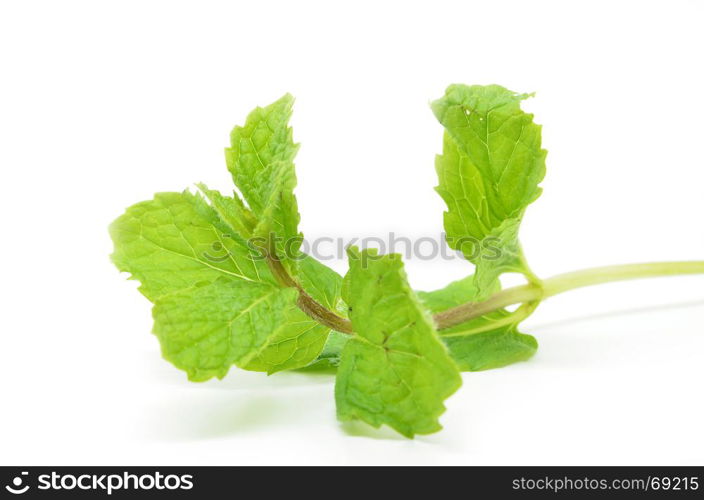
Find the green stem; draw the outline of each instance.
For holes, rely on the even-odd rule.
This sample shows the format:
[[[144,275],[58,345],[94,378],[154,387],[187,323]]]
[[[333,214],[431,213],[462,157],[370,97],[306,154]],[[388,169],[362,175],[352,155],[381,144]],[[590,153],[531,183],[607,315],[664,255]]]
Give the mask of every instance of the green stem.
[[[704,261],[684,261],[682,262],[664,262],[607,266],[588,269],[561,274],[544,281],[543,286],[546,298],[555,295],[574,289],[610,282],[655,277],[696,274],[704,274]]]
[[[308,316],[321,324],[339,332],[349,334],[353,333],[351,322],[347,319],[342,317],[331,311],[311,297],[307,292],[297,281],[293,279],[277,257],[273,249],[266,252],[266,262],[273,275],[282,286],[296,288],[298,292],[297,306]]]
[[[538,276],[534,273],[529,265],[522,247],[519,247],[519,259],[521,266],[522,272],[528,283],[531,284],[540,285],[542,281]]]
[[[440,332],[440,335],[444,338],[459,336],[466,336],[485,332],[509,325],[515,325],[530,316],[537,306],[536,301],[523,304],[514,312],[498,320],[489,322],[480,326],[471,328],[463,329],[458,332]]]
[[[695,274],[704,274],[704,261],[689,261],[687,262],[668,262],[607,266],[582,270],[558,275],[540,282],[536,282],[511,288],[498,292],[483,302],[467,303],[447,310],[435,315],[434,320],[439,330],[446,329],[482,316],[490,312],[515,304],[538,302],[544,299],[570,290],[604,283],[653,277]]]

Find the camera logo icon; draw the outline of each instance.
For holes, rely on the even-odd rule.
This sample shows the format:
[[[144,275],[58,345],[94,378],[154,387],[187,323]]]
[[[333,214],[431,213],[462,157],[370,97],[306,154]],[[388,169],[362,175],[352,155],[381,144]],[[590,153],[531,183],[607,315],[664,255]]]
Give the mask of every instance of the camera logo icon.
[[[11,493],[16,495],[23,494],[29,490],[29,485],[22,486],[23,482],[23,476],[27,476],[28,472],[24,471],[18,476],[14,477],[12,481],[12,485],[6,485],[5,487],[7,491]]]

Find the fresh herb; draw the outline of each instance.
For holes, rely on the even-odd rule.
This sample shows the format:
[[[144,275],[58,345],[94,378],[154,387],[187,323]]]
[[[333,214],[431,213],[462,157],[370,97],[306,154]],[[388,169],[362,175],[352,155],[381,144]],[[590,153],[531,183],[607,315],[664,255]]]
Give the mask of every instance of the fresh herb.
[[[461,386],[460,372],[494,368],[530,358],[538,348],[536,338],[518,331],[518,326],[545,298],[579,287],[620,280],[669,275],[704,273],[704,261],[638,264],[581,270],[542,280],[530,270],[517,237],[525,208],[540,196],[547,152],[541,148],[541,128],[519,105],[531,95],[515,93],[497,85],[479,86],[451,85],[442,98],[432,103],[432,111],[445,129],[442,155],[437,156],[438,192],[448,206],[443,218],[448,244],[474,264],[476,273],[433,292],[414,292],[408,284],[399,254],[379,255],[373,250],[348,249],[349,271],[344,278],[300,250],[299,215],[294,190],[296,183],[294,158],[298,149],[288,125],[294,99],[289,95],[250,114],[242,127],[234,127],[226,154],[227,165],[238,191],[226,196],[199,183],[197,193],[158,193],[153,199],[133,205],[109,227],[115,248],[112,258],[117,267],[141,283],[140,290],[153,304],[154,332],[160,341],[163,356],[195,381],[224,377],[232,366],[270,373],[293,369],[337,368],[335,395],[340,420],[359,419],[377,427],[385,423],[407,437],[438,431],[445,399]],[[527,284],[502,290],[498,277],[507,271],[524,274]],[[484,256],[486,242],[491,241],[492,257]]]

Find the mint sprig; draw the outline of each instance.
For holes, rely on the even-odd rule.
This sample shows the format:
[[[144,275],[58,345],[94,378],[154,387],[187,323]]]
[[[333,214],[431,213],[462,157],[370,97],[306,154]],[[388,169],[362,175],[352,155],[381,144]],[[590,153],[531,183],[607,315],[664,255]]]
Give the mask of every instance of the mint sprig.
[[[234,128],[225,158],[237,190],[225,195],[199,183],[199,192],[157,193],[153,199],[133,205],[109,227],[115,248],[112,258],[116,266],[141,283],[139,289],[153,304],[154,330],[165,358],[197,381],[224,377],[233,365],[243,369],[270,373],[305,368],[335,368],[337,372],[335,395],[340,420],[359,419],[377,427],[385,423],[407,437],[439,431],[445,400],[462,384],[459,372],[496,368],[532,357],[538,341],[517,328],[545,298],[576,288],[614,281],[659,276],[704,273],[704,261],[634,264],[577,271],[542,280],[530,269],[517,236],[526,207],[540,196],[547,152],[541,147],[541,129],[519,105],[531,95],[515,93],[497,85],[481,86],[451,85],[442,98],[432,103],[433,112],[445,129],[442,155],[437,156],[438,191],[448,207],[443,219],[448,243],[474,265],[475,273],[434,292],[414,292],[408,285],[400,255],[381,255],[369,250],[349,249],[349,270],[345,278],[301,251],[294,162],[297,149],[289,123],[294,99],[288,94],[269,106],[253,110],[243,126]],[[502,290],[498,277],[505,272],[522,272],[528,283]]]

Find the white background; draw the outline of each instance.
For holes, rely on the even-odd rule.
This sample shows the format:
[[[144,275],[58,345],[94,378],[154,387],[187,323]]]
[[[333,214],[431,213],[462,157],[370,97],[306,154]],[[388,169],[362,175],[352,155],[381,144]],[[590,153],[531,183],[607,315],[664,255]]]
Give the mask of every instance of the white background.
[[[231,184],[222,158],[230,129],[255,106],[266,104],[288,91],[298,97],[292,125],[302,146],[297,162],[302,230],[309,238],[325,235],[353,238],[396,232],[411,236],[436,236],[441,229],[443,204],[435,192],[434,156],[441,147],[441,129],[427,107],[451,83],[498,83],[516,91],[538,93],[526,106],[544,126],[544,145],[549,151],[545,193],[527,212],[521,236],[529,261],[540,276],[591,266],[631,262],[704,259],[702,136],[704,132],[703,3],[694,1],[582,2],[356,2],[4,2],[0,8],[0,131],[2,306],[0,360],[0,464],[704,464],[702,382],[704,375],[704,277],[668,278],[602,286],[550,299],[524,326],[542,342],[540,352],[530,361],[499,370],[464,374],[464,386],[449,400],[442,433],[412,440],[335,421],[332,378],[299,374],[267,376],[233,369],[225,380],[194,384],[160,357],[157,341],[151,334],[150,305],[111,264],[107,225],[129,205],[160,191],[181,190],[200,180],[223,190]],[[468,263],[411,259],[406,266],[413,287],[430,290],[472,272]],[[342,273],[347,265],[341,261],[331,264]]]

